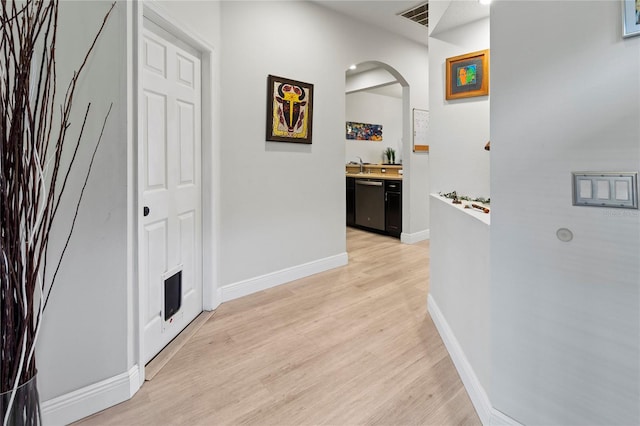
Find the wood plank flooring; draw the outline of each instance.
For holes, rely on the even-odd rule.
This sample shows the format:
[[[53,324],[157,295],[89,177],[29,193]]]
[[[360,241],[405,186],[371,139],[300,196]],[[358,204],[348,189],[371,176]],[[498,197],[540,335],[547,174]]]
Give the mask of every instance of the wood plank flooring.
[[[222,304],[215,313],[150,382],[146,382],[132,399],[85,419],[77,424],[85,425],[481,425],[479,419],[426,309],[429,272],[429,241],[411,245],[401,244],[397,239],[347,228],[348,265]]]

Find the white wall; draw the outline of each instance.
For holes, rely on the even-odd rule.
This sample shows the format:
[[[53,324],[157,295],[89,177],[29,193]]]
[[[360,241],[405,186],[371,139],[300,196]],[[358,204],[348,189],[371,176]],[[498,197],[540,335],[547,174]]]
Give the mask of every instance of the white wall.
[[[220,207],[220,234],[214,236],[220,251],[218,278],[223,286],[333,256],[345,252],[344,135],[345,107],[345,70],[350,64],[373,60],[389,64],[405,77],[412,89],[405,108],[428,108],[426,47],[374,29],[307,2],[162,2],[155,2],[175,20],[214,48],[214,142],[218,144],[220,171],[220,194],[212,194]],[[78,89],[76,109],[82,111],[89,100],[93,103],[92,118],[86,131],[88,141],[97,133],[109,103],[114,101],[114,108],[100,149],[64,267],[47,313],[38,353],[39,377],[42,401],[55,399],[57,412],[65,411],[67,402],[86,411],[103,409],[137,388],[129,380],[137,358],[137,283],[135,267],[135,145],[134,100],[128,74],[133,47],[133,27],[136,4],[119,2]],[[313,145],[305,145],[265,142],[266,74],[275,74],[315,84]],[[65,80],[82,56],[107,9],[109,2],[61,2],[60,42],[58,46],[59,80]],[[409,154],[410,144],[404,143],[405,175],[412,172],[412,203],[406,232],[428,229],[427,157]],[[275,24],[285,16],[308,30],[304,37],[291,37],[291,26]],[[113,386],[118,385],[117,398],[103,398],[102,391]],[[79,161],[86,164],[90,147],[83,147]],[[76,174],[70,193],[77,192],[82,182]],[[87,390],[91,390],[91,405],[86,404]],[[59,248],[62,243],[58,237],[53,244]],[[44,408],[49,414],[53,409],[51,404]],[[68,224],[70,211],[64,211]]]
[[[113,107],[84,197],[72,238],[45,314],[37,352],[38,378],[41,399],[45,401],[128,370],[130,361],[128,324],[131,320],[129,309],[127,241],[128,234],[127,185],[128,164],[127,145],[126,61],[126,3],[118,3],[77,86],[68,140],[71,145],[78,134],[86,106],[92,104],[83,143],[78,155],[76,170],[71,176],[57,225],[52,236],[51,252],[56,258],[62,248],[89,161],[110,103]],[[64,92],[74,70],[79,67],[111,2],[70,2],[61,2],[56,55],[58,70],[59,94]]]
[[[396,151],[396,164],[402,160],[402,100],[394,97],[364,92],[356,92],[346,95],[346,121],[383,125],[382,141],[369,141],[345,139],[346,143],[345,150],[346,155],[345,162],[358,161],[357,157],[361,157],[364,162],[376,163],[387,162],[384,152],[388,146]]]
[[[449,200],[433,195],[431,204],[430,291],[430,303],[434,305],[447,327],[437,327],[451,331],[452,335],[442,337],[456,342],[455,347],[462,351],[459,358],[469,365],[481,395],[491,390],[491,355],[489,341],[491,336],[489,286],[489,215],[461,210]],[[489,19],[485,18],[471,23],[450,27],[447,31],[432,33],[429,40],[430,50],[430,144],[432,193],[457,191],[459,195],[489,197],[489,152],[483,149],[489,137],[489,97],[485,96],[449,101],[445,100],[445,66],[446,58],[489,48]],[[435,29],[441,20],[452,21],[450,1],[435,1],[430,3],[431,23]],[[479,413],[476,396],[472,394],[472,399]],[[469,7],[482,7],[474,0]],[[437,321],[436,313],[430,310],[432,317]],[[458,369],[461,365],[452,353]]]
[[[490,99],[492,95],[491,84],[489,96],[476,97],[453,100],[445,100],[445,66],[447,58],[489,48],[489,18],[481,20],[445,31],[431,34],[429,40],[430,72],[430,127],[429,131],[431,166],[431,192],[441,192],[446,193],[456,190],[458,194],[474,197],[490,197],[489,175],[490,153],[483,148],[490,139],[489,125]],[[449,4],[442,1],[430,2],[430,8],[436,16],[443,14]]]
[[[221,17],[220,2],[216,1],[188,0],[144,0],[165,11],[168,17],[185,26],[186,30],[202,39],[203,41],[208,42],[214,51],[214,60],[219,61],[217,54],[221,47],[221,28],[220,21]],[[219,76],[214,75],[219,81]]]
[[[389,73],[386,69],[382,68],[373,69],[355,73],[355,74],[346,73],[345,90],[347,94],[354,92],[387,85],[395,83],[397,81],[395,77]],[[368,66],[371,64],[358,64],[358,67],[363,67]]]
[[[574,424],[607,425],[640,423],[640,262],[640,215],[638,211],[571,206],[571,171],[638,171],[640,165],[640,37],[622,40],[620,1],[520,1],[516,2],[493,2],[491,13],[491,117],[492,161],[491,286],[493,375],[491,400],[496,408],[524,424]],[[560,227],[570,228],[575,238],[566,244],[554,236]]]
[[[431,230],[430,252],[431,256],[430,281],[430,296],[436,304],[454,335],[485,392],[491,392],[491,355],[489,342],[491,338],[490,307],[489,262],[489,239],[490,231],[489,216],[481,212],[465,210],[461,207],[452,204],[450,200],[442,197],[432,196],[431,207],[431,217],[434,225]]]
[[[223,15],[222,36],[224,43],[222,63],[222,198],[222,286],[345,252],[345,203],[344,180],[345,144],[345,71],[350,64],[374,60],[386,63],[400,72],[412,84],[411,105],[424,108],[427,100],[426,49],[422,46],[374,29],[309,2],[223,2]],[[314,105],[313,144],[306,145],[265,141],[265,87],[268,73],[314,84],[315,94]],[[291,25],[276,25],[286,16],[286,22],[296,22],[296,28],[305,28],[299,36],[291,37]],[[427,209],[422,209],[417,215],[427,217]]]
[[[38,381],[45,422],[53,424],[67,423],[128,398],[137,388],[137,312],[136,239],[135,220],[136,214],[135,135],[133,77],[128,74],[132,69],[134,44],[133,25],[137,18],[135,5],[119,0],[78,83],[68,138],[72,142],[78,133],[84,111],[88,103],[92,105],[83,143],[77,160],[78,168],[71,176],[66,201],[61,207],[60,221],[52,236],[51,251],[56,254],[62,248],[93,148],[109,105],[113,106],[84,196],[73,235],[45,316],[37,352]],[[111,3],[107,1],[61,1],[56,56],[58,67],[59,94],[63,94],[73,71],[78,68]],[[177,20],[188,23],[187,28],[207,40],[212,46],[219,47],[219,4],[215,2],[157,2]],[[214,81],[219,81],[217,58],[214,54]]]

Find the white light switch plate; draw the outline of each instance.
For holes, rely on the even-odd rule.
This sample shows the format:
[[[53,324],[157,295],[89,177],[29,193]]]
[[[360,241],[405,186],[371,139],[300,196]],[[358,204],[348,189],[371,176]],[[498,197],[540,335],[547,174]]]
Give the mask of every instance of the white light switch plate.
[[[638,205],[637,172],[572,172],[573,201],[573,205],[580,206],[609,207],[637,209]]]

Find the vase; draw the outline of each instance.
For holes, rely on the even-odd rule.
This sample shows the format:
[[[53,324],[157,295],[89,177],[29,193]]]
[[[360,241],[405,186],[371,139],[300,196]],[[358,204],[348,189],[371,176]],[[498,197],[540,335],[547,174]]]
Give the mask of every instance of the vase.
[[[8,425],[33,426],[42,424],[38,390],[36,380],[36,375],[33,378],[17,387],[12,401],[12,391],[0,393],[0,412],[2,416],[2,423]]]

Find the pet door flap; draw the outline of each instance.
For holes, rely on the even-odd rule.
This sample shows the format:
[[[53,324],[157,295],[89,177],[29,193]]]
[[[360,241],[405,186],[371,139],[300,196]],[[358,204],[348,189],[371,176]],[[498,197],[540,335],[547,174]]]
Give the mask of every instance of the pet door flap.
[[[178,271],[165,278],[164,283],[164,321],[167,321],[180,310],[182,299],[182,268],[180,267]]]

